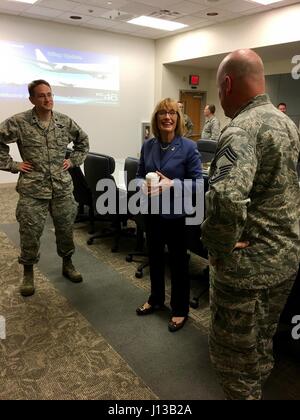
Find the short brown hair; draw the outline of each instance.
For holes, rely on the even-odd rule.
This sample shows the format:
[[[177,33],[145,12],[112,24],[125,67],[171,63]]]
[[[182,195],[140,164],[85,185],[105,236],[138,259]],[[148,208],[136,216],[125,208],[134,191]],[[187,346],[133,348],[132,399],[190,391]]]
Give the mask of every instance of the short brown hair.
[[[169,98],[166,98],[162,100],[156,105],[151,118],[151,130],[155,137],[158,138],[160,137],[160,132],[158,128],[157,121],[157,112],[161,110],[165,110],[169,111],[172,110],[176,111],[178,116],[177,121],[175,132],[176,137],[177,136],[182,136],[184,132],[184,120],[183,115],[178,105],[177,100]]]
[[[215,106],[216,105],[210,104],[208,105],[209,111],[213,114],[214,114],[216,109]]]
[[[280,107],[278,106],[283,106],[287,107],[287,104],[283,102],[280,102],[277,106],[278,109]]]
[[[51,90],[51,88],[50,84],[46,81],[42,79],[37,79],[39,80],[35,80],[28,84],[28,88],[29,96],[32,97],[34,96],[34,89],[38,86],[42,84],[47,85]]]

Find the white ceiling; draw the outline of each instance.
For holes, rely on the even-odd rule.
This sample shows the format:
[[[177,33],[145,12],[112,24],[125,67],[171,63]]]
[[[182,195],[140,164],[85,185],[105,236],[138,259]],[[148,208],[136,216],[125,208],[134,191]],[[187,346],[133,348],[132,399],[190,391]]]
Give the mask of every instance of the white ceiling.
[[[173,34],[201,28],[247,15],[255,14],[264,11],[297,3],[300,3],[300,0],[284,0],[269,6],[263,6],[250,0],[137,0],[133,1],[119,0],[39,0],[33,5],[22,3],[12,0],[0,0],[0,13],[13,14],[38,19],[102,30],[152,39],[159,39]],[[127,23],[127,20],[142,15],[148,15],[180,22],[190,25],[183,29],[171,32],[145,28]],[[73,20],[69,18],[73,15],[80,16],[81,20]],[[218,16],[206,16],[211,12],[217,12]]]

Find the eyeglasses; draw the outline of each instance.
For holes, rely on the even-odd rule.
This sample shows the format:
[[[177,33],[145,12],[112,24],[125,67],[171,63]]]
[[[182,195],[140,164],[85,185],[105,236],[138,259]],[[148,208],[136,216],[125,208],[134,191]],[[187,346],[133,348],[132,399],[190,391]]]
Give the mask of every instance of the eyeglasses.
[[[54,97],[55,96],[51,93],[53,92],[48,92],[50,93],[37,95],[37,98],[40,99],[49,99]]]
[[[157,112],[157,115],[164,117],[168,115],[172,118],[176,115],[176,116],[178,115],[177,111],[173,110],[168,111],[164,110],[161,110]]]

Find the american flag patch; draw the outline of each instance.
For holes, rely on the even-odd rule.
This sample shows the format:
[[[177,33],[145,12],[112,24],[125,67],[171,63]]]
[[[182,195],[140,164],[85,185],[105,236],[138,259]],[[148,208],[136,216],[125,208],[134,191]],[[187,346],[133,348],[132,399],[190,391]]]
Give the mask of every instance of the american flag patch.
[[[226,147],[218,152],[215,158],[216,162],[216,168],[212,176],[209,181],[209,184],[213,184],[225,178],[232,168],[233,167],[233,163],[237,160],[237,155],[230,146],[226,146]]]

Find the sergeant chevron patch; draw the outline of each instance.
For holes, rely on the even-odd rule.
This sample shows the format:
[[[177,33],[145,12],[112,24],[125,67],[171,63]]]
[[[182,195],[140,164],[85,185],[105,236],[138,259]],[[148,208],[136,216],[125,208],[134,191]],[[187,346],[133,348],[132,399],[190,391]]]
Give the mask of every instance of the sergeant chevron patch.
[[[230,171],[233,166],[233,164],[237,159],[237,155],[233,150],[230,145],[228,146],[227,146],[218,153],[215,158],[216,160],[216,168],[212,176],[209,181],[209,184],[213,184],[225,178],[226,176]]]

